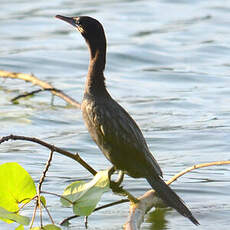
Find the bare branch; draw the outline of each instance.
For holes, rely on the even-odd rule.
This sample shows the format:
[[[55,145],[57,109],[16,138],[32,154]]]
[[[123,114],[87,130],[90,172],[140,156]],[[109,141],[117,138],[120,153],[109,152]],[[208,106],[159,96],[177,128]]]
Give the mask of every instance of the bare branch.
[[[4,78],[19,79],[23,80],[27,82],[31,82],[31,83],[40,87],[47,90],[47,89],[51,89],[51,93],[54,95],[59,97],[66,101],[67,103],[75,107],[80,108],[81,106],[81,104],[60,90],[54,89],[54,87],[50,84],[41,80],[38,79],[38,78],[31,74],[18,73],[5,71],[4,70],[0,70],[0,77]]]
[[[96,175],[97,171],[96,171],[81,158],[78,153],[73,154],[67,151],[50,144],[47,143],[43,141],[36,138],[22,136],[10,135],[9,136],[5,136],[0,139],[0,144],[7,141],[12,140],[21,140],[33,142],[41,145],[49,149],[54,152],[57,152],[70,158],[71,158],[76,161],[80,164],[91,173],[91,174]]]
[[[39,196],[40,195],[42,184],[43,183],[46,176],[46,174],[51,164],[52,159],[53,155],[53,150],[51,150],[49,157],[44,170],[40,179],[38,187],[39,192]]]
[[[180,172],[174,176],[169,180],[167,182],[168,185],[175,181],[176,180],[180,177],[189,172],[196,169],[212,166],[216,166],[221,165],[230,164],[230,161],[215,161],[217,162],[212,162],[208,163],[198,164],[188,168]]]

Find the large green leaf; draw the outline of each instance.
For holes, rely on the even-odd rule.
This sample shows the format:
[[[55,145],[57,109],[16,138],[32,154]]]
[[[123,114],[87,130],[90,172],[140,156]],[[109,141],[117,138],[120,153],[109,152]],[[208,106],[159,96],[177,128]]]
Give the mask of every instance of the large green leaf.
[[[7,163],[0,165],[0,206],[7,210],[11,212],[17,212],[19,203],[25,203],[36,195],[36,188],[33,180],[26,170],[22,168],[19,164],[15,162],[10,162],[12,163]],[[9,219],[0,218],[1,219],[9,223],[13,222],[9,220],[7,220]]]
[[[29,225],[30,219],[30,218],[13,213],[15,212],[10,212],[5,209],[1,207],[0,208],[0,218],[3,219],[14,221],[20,224],[25,225]]]
[[[83,181],[75,181],[66,187],[62,196],[67,199],[60,198],[62,199],[60,199],[63,206],[67,207],[71,207],[74,202],[78,199],[81,194],[80,190],[81,191],[83,191],[86,183]],[[70,200],[71,202],[71,203],[69,202]]]
[[[82,216],[86,216],[90,215],[95,208],[97,204],[100,200],[103,193],[109,190],[109,182],[108,171],[99,171],[95,176],[90,182],[86,183],[81,181],[77,181],[71,184],[64,190],[63,197],[67,198],[69,200],[74,203],[73,208],[74,214]],[[61,201],[64,206],[70,206],[69,202],[62,198],[61,197]]]

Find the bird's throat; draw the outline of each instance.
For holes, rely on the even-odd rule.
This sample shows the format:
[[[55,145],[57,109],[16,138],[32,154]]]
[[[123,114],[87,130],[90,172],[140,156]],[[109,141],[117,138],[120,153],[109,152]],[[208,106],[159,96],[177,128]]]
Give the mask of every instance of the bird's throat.
[[[94,91],[99,92],[103,91],[104,88],[105,90],[105,83],[104,72],[106,60],[106,47],[102,45],[98,46],[97,44],[97,46],[90,44],[89,43],[90,56],[90,60],[88,70],[87,78],[86,82],[85,91],[88,93],[93,94],[96,92]]]

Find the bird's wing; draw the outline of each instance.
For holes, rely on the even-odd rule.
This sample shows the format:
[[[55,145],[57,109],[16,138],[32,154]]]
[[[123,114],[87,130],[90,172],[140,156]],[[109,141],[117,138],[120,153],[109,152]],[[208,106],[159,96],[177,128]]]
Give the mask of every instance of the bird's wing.
[[[146,170],[141,167],[146,167],[147,172],[149,167],[153,169],[156,174],[162,176],[162,172],[159,165],[150,152],[147,145],[142,133],[135,121],[131,117],[117,102],[113,100],[113,103],[104,103],[103,106],[98,106],[98,111],[95,113],[99,116],[97,118],[98,126],[100,131],[103,137],[104,150],[108,146],[108,154],[112,154],[111,158],[116,158],[115,160],[118,160],[120,165],[124,162],[123,168],[129,166],[135,171],[133,168],[138,168],[139,166],[141,171]],[[113,163],[113,159],[109,159],[112,161]]]

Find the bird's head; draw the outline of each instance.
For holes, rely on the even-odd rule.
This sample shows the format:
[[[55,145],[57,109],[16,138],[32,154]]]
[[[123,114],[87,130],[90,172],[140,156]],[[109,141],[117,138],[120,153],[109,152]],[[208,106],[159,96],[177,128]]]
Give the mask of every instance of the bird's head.
[[[87,16],[75,17],[68,17],[60,15],[56,15],[56,18],[60,19],[70,24],[76,28],[78,29],[78,30],[86,40],[86,41],[90,42],[94,41],[103,41],[105,40],[105,36],[103,28],[100,22],[93,18]]]

